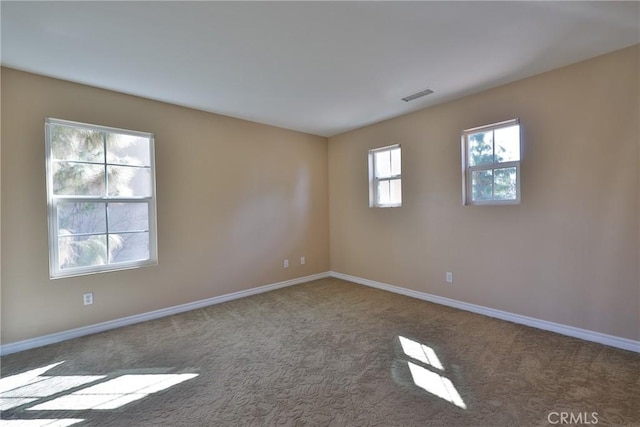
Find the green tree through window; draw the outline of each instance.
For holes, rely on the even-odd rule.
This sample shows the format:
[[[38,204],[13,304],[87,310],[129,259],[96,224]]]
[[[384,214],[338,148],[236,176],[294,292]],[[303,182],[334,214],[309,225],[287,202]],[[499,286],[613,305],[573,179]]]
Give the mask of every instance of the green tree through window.
[[[468,130],[463,132],[463,152],[465,168],[464,191],[466,204],[519,203],[520,128],[518,119],[509,121]]]
[[[49,204],[51,276],[57,277],[134,267],[155,262],[155,203],[153,167],[153,138],[151,134],[121,130],[52,119],[47,119],[47,169]]]

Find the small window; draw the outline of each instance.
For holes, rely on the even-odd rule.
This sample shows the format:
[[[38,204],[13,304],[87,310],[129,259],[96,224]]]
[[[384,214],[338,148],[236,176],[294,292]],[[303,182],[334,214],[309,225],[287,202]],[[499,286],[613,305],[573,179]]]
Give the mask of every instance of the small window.
[[[462,133],[463,194],[463,203],[469,205],[494,204],[516,204],[520,202],[520,176],[521,142],[520,127],[518,118],[507,121],[466,130]]]
[[[157,263],[154,149],[153,134],[111,128],[47,118],[45,125],[46,144],[50,274],[51,278],[65,277],[138,267]]]
[[[375,149],[369,151],[369,171],[370,193],[370,207],[398,207],[402,205],[401,155],[401,148],[399,144]]]

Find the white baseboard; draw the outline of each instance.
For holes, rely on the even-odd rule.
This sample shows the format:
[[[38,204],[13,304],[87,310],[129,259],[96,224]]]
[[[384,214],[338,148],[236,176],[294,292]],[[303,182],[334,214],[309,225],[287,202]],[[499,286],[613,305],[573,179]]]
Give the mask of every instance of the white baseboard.
[[[311,281],[329,277],[328,271],[316,274],[262,286],[246,290],[166,308],[92,325],[21,341],[7,344],[0,346],[0,355],[6,355],[72,339],[117,328],[164,317],[233,300]]]
[[[455,308],[528,326],[586,340],[622,349],[640,353],[640,341],[633,340],[578,328],[507,312],[459,301],[426,293],[408,289],[346,274],[330,271],[329,276],[375,288],[423,300]]]
[[[508,321],[594,342],[640,353],[640,341],[623,338],[556,323],[472,304],[388,284],[332,271],[302,277],[207,299],[109,321],[13,343],[0,346],[0,355],[6,355],[113,329],[184,312],[282,288],[328,277],[333,277],[359,284],[431,302]]]

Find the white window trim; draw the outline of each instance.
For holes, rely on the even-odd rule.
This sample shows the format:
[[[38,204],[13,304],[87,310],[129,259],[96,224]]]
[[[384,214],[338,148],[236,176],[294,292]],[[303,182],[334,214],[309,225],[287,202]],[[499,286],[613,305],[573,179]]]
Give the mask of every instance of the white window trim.
[[[379,178],[375,176],[376,167],[375,158],[375,153],[386,151],[390,151],[397,148],[401,148],[400,143],[369,150],[368,160],[369,158],[369,207],[376,208],[383,208],[402,207],[402,201],[399,203],[394,203],[382,204],[377,202],[377,194],[378,182],[387,181],[389,182],[397,180],[402,181],[402,173],[397,175],[393,175],[383,178]]]
[[[47,201],[48,219],[49,263],[50,279],[56,279],[100,273],[130,269],[158,264],[157,248],[156,190],[155,167],[155,146],[154,135],[150,133],[64,120],[52,118],[45,118],[46,171]],[[50,124],[70,126],[91,130],[123,134],[148,138],[150,150],[150,166],[151,196],[145,197],[107,197],[53,195],[53,161],[51,154]],[[111,264],[71,268],[63,270],[59,268],[58,222],[57,209],[59,201],[75,201],[105,203],[113,202],[118,203],[134,202],[139,203],[147,202],[148,206],[149,218],[148,230],[149,234],[149,259]],[[105,161],[105,167],[110,164]]]
[[[511,205],[520,204],[521,200],[521,191],[520,186],[521,176],[520,167],[522,156],[522,127],[520,126],[520,133],[519,137],[520,149],[520,160],[516,161],[486,164],[475,166],[470,166],[468,157],[468,136],[482,131],[493,130],[516,125],[520,125],[519,117],[509,120],[464,130],[461,139],[462,163],[462,201],[463,205]],[[490,200],[474,201],[471,196],[473,190],[472,185],[472,172],[477,171],[502,169],[516,167],[516,198],[512,200]]]

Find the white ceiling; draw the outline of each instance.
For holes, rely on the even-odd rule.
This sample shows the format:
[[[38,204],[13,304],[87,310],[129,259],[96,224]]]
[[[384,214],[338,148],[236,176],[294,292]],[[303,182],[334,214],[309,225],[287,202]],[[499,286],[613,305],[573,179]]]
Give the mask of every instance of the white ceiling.
[[[1,2],[1,61],[4,66],[217,113],[324,136],[330,136],[629,46],[640,42],[640,2],[148,2]],[[436,93],[406,104],[401,98],[429,87]]]

